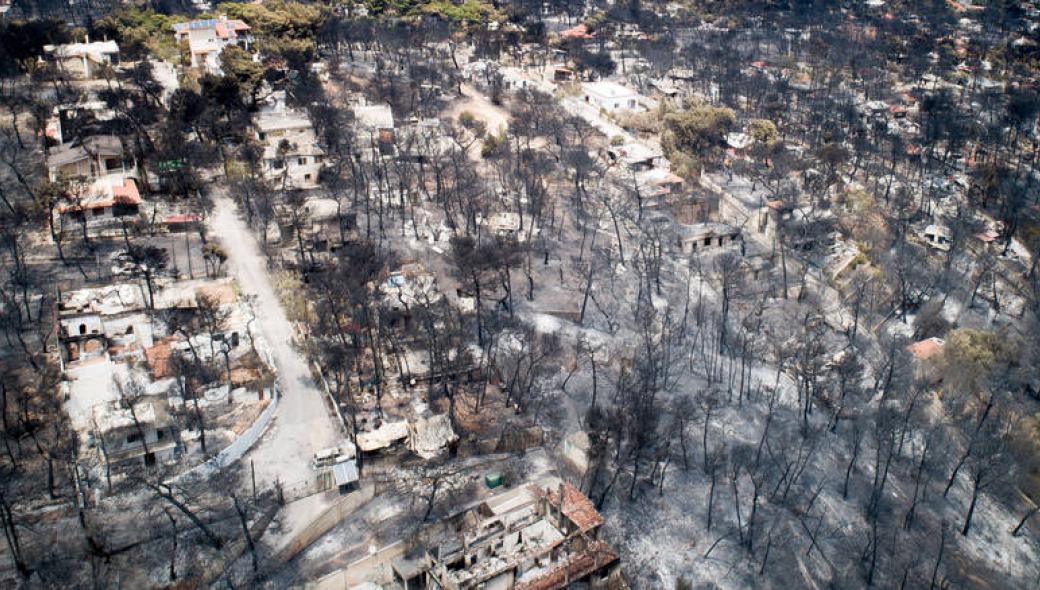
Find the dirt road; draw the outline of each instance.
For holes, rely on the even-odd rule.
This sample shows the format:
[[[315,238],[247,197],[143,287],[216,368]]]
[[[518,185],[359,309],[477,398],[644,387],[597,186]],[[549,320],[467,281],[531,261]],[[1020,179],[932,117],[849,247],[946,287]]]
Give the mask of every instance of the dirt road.
[[[228,196],[214,191],[214,211],[209,222],[209,233],[220,241],[228,255],[228,271],[236,280],[244,295],[255,295],[257,321],[261,333],[268,343],[278,371],[282,397],[270,427],[258,442],[243,458],[243,463],[254,462],[258,484],[270,485],[277,479],[289,485],[313,478],[309,464],[314,452],[337,444],[340,435],[324,404],[322,393],[312,381],[305,358],[292,345],[292,328],[280,304],[273,287],[265,259],[253,234],[239,215],[236,206]]]

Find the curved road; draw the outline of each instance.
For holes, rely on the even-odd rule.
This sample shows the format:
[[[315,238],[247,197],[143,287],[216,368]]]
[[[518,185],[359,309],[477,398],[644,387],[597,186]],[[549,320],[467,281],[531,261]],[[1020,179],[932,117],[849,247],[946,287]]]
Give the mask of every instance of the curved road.
[[[322,393],[312,381],[306,360],[291,344],[293,332],[272,285],[265,258],[253,233],[239,216],[236,206],[222,188],[214,187],[211,193],[214,201],[214,210],[208,222],[209,234],[219,240],[228,256],[227,269],[237,282],[243,295],[255,295],[255,309],[259,330],[269,346],[277,369],[282,396],[272,422],[261,438],[243,457],[243,465],[251,459],[254,463],[258,485],[270,486],[276,479],[289,486],[314,478],[309,462],[316,451],[336,445],[341,437],[325,406]]]

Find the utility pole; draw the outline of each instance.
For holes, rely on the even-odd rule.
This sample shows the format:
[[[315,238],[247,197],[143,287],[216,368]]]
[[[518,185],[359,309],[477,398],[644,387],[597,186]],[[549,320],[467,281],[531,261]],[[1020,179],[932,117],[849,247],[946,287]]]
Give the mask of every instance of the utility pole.
[[[186,248],[187,262],[188,269],[189,275],[189,279],[193,279],[192,259],[191,254],[191,248],[189,236],[189,232],[186,231],[184,235]]]

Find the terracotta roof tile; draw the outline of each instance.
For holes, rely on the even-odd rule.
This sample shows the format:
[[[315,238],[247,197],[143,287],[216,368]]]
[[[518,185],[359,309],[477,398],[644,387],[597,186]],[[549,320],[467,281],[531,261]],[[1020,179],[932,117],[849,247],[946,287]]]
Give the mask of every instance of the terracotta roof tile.
[[[579,24],[571,28],[565,30],[560,33],[560,37],[572,39],[592,39],[593,37],[588,31],[586,24]]]
[[[145,357],[151,369],[155,379],[161,379],[171,375],[171,370],[172,348],[168,342],[162,342],[144,350]]]
[[[572,582],[577,581],[607,565],[617,560],[619,556],[611,548],[601,541],[596,541],[584,551],[569,558],[559,566],[532,580],[521,582],[515,586],[515,590],[556,590],[568,587]]]
[[[562,508],[563,514],[575,524],[580,530],[584,532],[603,524],[604,520],[591,501],[575,487],[568,483],[563,483],[563,504]],[[544,493],[552,505],[559,505],[559,490],[550,490]]]
[[[65,205],[58,208],[59,213],[66,213],[85,209],[89,210],[113,206],[117,204],[124,205],[140,205],[142,200],[134,180],[126,177],[121,185],[101,185],[105,188],[96,188],[94,195],[80,203]]]
[[[907,346],[907,350],[911,353],[914,358],[920,360],[927,360],[934,357],[941,352],[945,343],[942,339],[933,337],[913,343]]]

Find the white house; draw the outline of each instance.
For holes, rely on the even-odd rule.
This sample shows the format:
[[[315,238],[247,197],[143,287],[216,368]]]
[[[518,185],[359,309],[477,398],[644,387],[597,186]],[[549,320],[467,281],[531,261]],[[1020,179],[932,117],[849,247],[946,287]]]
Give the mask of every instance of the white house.
[[[44,51],[51,56],[59,70],[73,79],[85,80],[96,78],[103,67],[118,63],[119,49],[118,44],[114,41],[89,42],[89,37],[86,42],[61,45],[48,45],[44,47]]]
[[[238,45],[248,49],[253,37],[249,33],[250,27],[241,20],[229,19],[223,15],[215,19],[196,20],[182,23],[175,23],[173,27],[177,41],[188,41],[192,67],[203,68],[211,72],[220,73],[219,57],[224,48],[230,45]]]
[[[158,397],[146,401],[133,403],[133,408],[118,402],[97,405],[93,409],[93,422],[95,427],[92,433],[101,457],[110,465],[119,467],[137,465],[149,466],[170,461],[176,456],[177,444],[175,436],[176,423],[170,415],[168,402]]]
[[[607,81],[583,83],[584,101],[606,111],[614,112],[624,110],[634,110],[640,107],[640,96],[637,92],[619,84]]]
[[[310,120],[305,113],[288,108],[262,112],[255,117],[256,137],[263,145],[263,175],[278,186],[290,189],[317,189],[319,176],[324,160],[324,153],[320,146]]]
[[[395,142],[394,132],[395,124],[391,107],[387,105],[366,105],[353,106],[353,110],[355,118],[355,127],[358,133],[358,138],[360,142],[368,141],[372,149],[365,154],[371,153],[374,157],[377,152],[384,154],[392,153]]]

